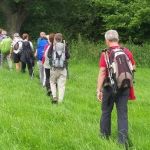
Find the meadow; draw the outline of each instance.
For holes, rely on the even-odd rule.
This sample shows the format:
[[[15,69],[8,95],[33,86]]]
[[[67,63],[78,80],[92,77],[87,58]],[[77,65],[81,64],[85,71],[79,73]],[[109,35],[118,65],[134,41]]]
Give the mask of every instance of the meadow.
[[[116,110],[114,106],[112,117],[112,132],[111,139],[108,141],[100,138],[99,133],[99,121],[101,113],[101,105],[96,98],[96,87],[97,77],[99,69],[97,63],[85,61],[77,61],[75,62],[71,62],[69,68],[69,77],[66,88],[64,103],[57,105],[52,105],[50,99],[47,95],[46,97],[45,88],[40,86],[38,78],[36,77],[32,80],[29,78],[28,73],[24,74],[13,71],[8,71],[7,67],[0,70],[0,150],[124,150],[117,142],[117,129]],[[149,78],[150,70],[147,68],[137,68],[135,79],[136,101],[129,101],[128,105],[129,119],[129,135],[133,145],[132,150],[149,150],[150,144],[150,105],[149,94],[150,76]],[[37,75],[37,70],[35,72]]]

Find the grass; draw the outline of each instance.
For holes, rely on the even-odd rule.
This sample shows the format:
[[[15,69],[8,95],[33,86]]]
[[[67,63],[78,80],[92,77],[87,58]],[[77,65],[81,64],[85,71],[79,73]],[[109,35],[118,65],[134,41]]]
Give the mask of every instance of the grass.
[[[52,105],[48,96],[46,96],[45,89],[41,87],[37,78],[30,80],[28,74],[17,73],[14,71],[11,72],[6,69],[1,69],[0,72],[0,150],[122,150],[124,149],[117,144],[117,132],[116,109],[113,110],[112,119],[112,133],[111,140],[107,141],[99,137],[99,120],[101,112],[100,109],[101,104],[96,101],[96,86],[98,71],[98,65],[94,63],[80,62],[76,63],[71,63],[70,68],[70,78],[67,83],[64,103],[59,105]],[[149,93],[148,89],[150,84],[149,69],[138,68],[136,74],[136,92],[137,100],[133,102],[129,102],[129,134],[134,145],[133,150],[149,150],[150,144],[150,108]]]

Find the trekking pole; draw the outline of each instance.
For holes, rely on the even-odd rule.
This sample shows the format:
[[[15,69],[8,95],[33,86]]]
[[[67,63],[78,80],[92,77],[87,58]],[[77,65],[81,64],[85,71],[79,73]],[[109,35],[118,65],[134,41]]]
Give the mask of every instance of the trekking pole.
[[[112,66],[110,64],[109,57],[106,49],[105,52],[104,50],[106,63],[108,70],[107,68],[108,72],[108,76],[110,80],[111,85],[113,89],[114,94],[118,93],[117,92],[117,89],[116,84],[113,78],[112,71]]]
[[[69,70],[68,65],[68,61],[66,59],[66,65],[67,75],[67,79],[69,79]],[[66,42],[67,41],[63,40],[64,46],[64,52],[66,52]]]

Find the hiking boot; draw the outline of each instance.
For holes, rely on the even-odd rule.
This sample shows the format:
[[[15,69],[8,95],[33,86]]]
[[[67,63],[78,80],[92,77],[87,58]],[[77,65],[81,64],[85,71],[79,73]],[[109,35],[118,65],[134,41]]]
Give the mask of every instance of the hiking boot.
[[[58,104],[58,99],[59,98],[56,97],[52,98],[52,104]]]

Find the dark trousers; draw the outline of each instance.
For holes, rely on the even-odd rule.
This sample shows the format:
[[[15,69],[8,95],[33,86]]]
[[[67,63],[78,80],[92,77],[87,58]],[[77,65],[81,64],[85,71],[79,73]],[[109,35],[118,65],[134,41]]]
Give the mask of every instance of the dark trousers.
[[[117,112],[118,132],[118,139],[119,143],[120,143],[124,144],[127,140],[128,136],[128,114],[127,105],[129,93],[129,89],[120,90],[116,96],[114,96],[112,92],[112,88],[110,87],[106,87],[108,88],[104,88],[103,94],[102,107],[102,113],[100,123],[100,129],[102,136],[106,137],[106,138],[110,136],[111,132],[111,113],[115,102],[116,106]]]
[[[26,68],[26,64],[27,65],[29,73],[29,74],[32,78],[33,72],[33,65],[29,62],[27,63],[21,62],[22,66],[21,70],[24,74]]]
[[[46,81],[45,82],[46,88],[49,93],[51,91],[50,84],[50,69],[45,68]]]

